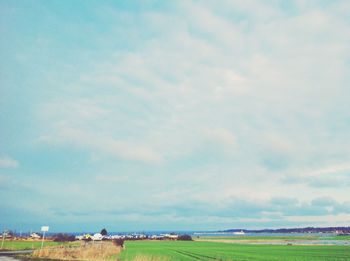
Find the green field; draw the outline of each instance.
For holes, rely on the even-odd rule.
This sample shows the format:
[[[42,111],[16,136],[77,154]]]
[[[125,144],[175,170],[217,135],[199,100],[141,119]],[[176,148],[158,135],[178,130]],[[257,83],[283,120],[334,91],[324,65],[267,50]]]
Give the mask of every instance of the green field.
[[[119,258],[124,261],[131,260],[195,260],[235,260],[239,261],[246,260],[305,260],[350,260],[350,246],[304,246],[270,245],[226,244],[228,243],[194,241],[190,242],[182,241],[127,241],[125,250],[120,254]]]
[[[3,250],[22,250],[33,249],[37,249],[41,247],[41,241],[10,241],[6,240],[5,242],[4,240]],[[51,242],[44,242],[44,246],[55,246],[73,244],[78,244],[76,243],[71,243]],[[1,247],[1,243],[0,241],[0,245]]]
[[[191,241],[148,241],[125,241],[125,248],[122,253],[117,256],[117,260],[126,261],[136,260],[140,261],[147,260],[160,260],[164,261],[187,260],[235,260],[240,261],[247,260],[277,260],[284,260],[288,261],[297,260],[346,260],[350,261],[350,246],[329,246],[323,245],[315,246],[311,245],[307,246],[289,245],[267,245],[241,244],[233,244],[217,242]],[[5,241],[4,245],[4,249],[11,249],[15,250],[24,249],[31,249],[40,248],[42,242],[22,241]],[[45,246],[56,246],[64,244],[80,244],[79,242],[67,243],[45,242]],[[279,240],[290,239],[290,237],[278,237]],[[266,239],[272,240],[270,236]],[[258,237],[262,240],[266,238]]]

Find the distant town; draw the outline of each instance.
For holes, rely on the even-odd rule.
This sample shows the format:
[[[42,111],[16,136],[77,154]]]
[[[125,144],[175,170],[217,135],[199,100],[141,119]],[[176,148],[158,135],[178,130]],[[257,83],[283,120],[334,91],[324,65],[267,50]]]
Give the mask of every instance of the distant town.
[[[194,236],[204,234],[223,234],[242,235],[254,233],[330,233],[340,235],[350,235],[350,227],[305,227],[303,228],[289,228],[267,229],[254,230],[250,229],[229,229],[210,232],[211,231],[201,232],[194,232],[186,234],[174,233],[122,233],[112,232],[108,234],[106,230],[102,229],[100,233],[84,233],[80,234],[74,233],[49,233],[46,238],[47,240],[62,241],[71,241],[80,240],[91,241],[114,240],[116,239],[131,240],[191,240],[191,234]],[[41,239],[43,235],[37,232],[23,233],[19,233],[8,230],[2,234],[3,238],[9,239],[14,238],[24,238],[36,240]]]
[[[350,227],[305,227],[303,228],[288,228],[268,229],[253,230],[249,229],[231,229],[220,231],[218,232],[230,233],[239,232],[243,231],[245,233],[333,233],[341,235],[349,235],[350,233]]]
[[[60,242],[73,241],[79,240],[84,241],[93,241],[114,240],[118,239],[127,240],[180,240],[191,240],[191,236],[186,234],[168,233],[151,234],[137,233],[110,233],[109,235],[106,229],[102,229],[100,233],[85,233],[77,235],[74,233],[51,233],[44,237],[42,233],[37,232],[25,233],[17,233],[10,230],[3,232],[2,237],[4,239],[16,239],[39,240],[45,238],[45,240]]]

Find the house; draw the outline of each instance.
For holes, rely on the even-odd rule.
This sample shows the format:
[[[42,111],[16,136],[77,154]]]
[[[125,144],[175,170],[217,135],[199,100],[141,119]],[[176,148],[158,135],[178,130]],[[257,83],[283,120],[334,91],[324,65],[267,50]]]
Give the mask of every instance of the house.
[[[103,239],[103,235],[99,233],[97,233],[95,234],[90,238],[94,241],[101,241]]]
[[[32,233],[30,236],[30,238],[35,239],[39,239],[42,237],[40,235],[36,233]]]

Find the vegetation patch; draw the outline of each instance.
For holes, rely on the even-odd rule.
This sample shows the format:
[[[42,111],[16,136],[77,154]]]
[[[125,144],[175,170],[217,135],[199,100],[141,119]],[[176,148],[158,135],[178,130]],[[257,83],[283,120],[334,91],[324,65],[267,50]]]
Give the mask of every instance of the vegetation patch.
[[[75,241],[75,236],[67,234],[60,233],[58,234],[57,234],[53,237],[53,241],[58,242],[71,242]]]
[[[90,243],[82,244],[79,246],[69,246],[51,247],[47,247],[40,250],[40,249],[35,250],[31,257],[38,258],[42,258],[62,260],[110,260],[114,256],[118,255],[122,251],[122,247],[117,246],[111,242],[100,242],[98,243]]]
[[[212,242],[186,241],[125,241],[125,250],[118,255],[119,260],[126,261],[141,260],[139,261],[154,260],[166,260],[170,261],[181,260],[235,260],[239,261],[248,260],[273,260],[278,261],[283,260],[287,261],[298,260],[307,260],[315,261],[320,260],[324,261],[329,260],[341,261],[350,260],[350,246],[322,246],[270,245],[259,245],[231,244]]]
[[[3,250],[26,250],[37,249],[41,247],[41,241],[23,240],[5,240],[4,243],[2,251]],[[61,242],[45,241],[44,244],[44,246],[59,246],[64,245],[62,246],[73,245],[79,245],[79,242]]]

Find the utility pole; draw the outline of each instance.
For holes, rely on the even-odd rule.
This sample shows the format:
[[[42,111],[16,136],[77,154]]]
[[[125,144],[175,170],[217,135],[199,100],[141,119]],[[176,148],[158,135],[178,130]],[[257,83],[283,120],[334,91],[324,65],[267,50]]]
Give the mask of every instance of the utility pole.
[[[45,235],[45,231],[43,231],[43,235],[42,239],[41,250],[43,247]]]

